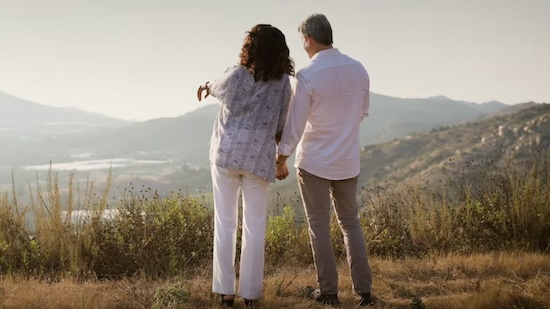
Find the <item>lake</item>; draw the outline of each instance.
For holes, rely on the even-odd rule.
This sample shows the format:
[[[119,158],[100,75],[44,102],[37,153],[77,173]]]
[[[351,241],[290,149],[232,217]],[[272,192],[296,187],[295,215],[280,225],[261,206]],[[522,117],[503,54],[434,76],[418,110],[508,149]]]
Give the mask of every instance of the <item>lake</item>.
[[[154,164],[160,164],[169,163],[168,161],[154,160],[139,160],[123,158],[116,158],[112,159],[107,159],[85,160],[69,162],[27,166],[24,169],[41,171],[50,169],[59,171],[66,170],[90,171],[93,170],[107,170],[111,168],[121,168],[135,166],[140,166]]]

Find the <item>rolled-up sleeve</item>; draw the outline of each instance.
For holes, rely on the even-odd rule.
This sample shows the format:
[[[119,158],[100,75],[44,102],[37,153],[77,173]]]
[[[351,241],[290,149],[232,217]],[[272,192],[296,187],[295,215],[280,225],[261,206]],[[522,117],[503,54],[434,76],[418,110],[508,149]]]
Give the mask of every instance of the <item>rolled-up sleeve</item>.
[[[306,78],[302,74],[298,73],[296,76],[296,80],[292,95],[290,99],[288,111],[284,128],[280,144],[279,143],[278,153],[285,156],[290,156],[295,150],[303,134],[311,109],[312,100],[311,91]]]
[[[370,79],[365,69],[364,75],[365,73],[365,81],[366,89],[366,93],[363,105],[362,115],[361,120],[369,116],[370,98]]]

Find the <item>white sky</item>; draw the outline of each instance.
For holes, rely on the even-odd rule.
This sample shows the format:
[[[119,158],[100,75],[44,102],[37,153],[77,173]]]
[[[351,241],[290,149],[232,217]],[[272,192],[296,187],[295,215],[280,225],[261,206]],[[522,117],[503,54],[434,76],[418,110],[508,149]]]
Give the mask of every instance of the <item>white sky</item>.
[[[529,101],[550,102],[550,0],[383,0],[331,1],[281,0],[271,1],[217,0],[200,1],[177,0],[0,0],[0,91],[35,102],[55,106],[71,106],[127,120],[142,120],[160,117],[175,117],[204,105],[196,101],[196,89],[199,84],[215,79],[229,66],[237,62],[245,32],[258,23],[269,23],[284,31],[298,70],[308,62],[296,28],[304,18],[313,13],[324,13],[331,20],[336,48],[362,62],[371,75],[371,90],[377,93],[400,97],[424,97],[444,95],[454,99],[476,102],[495,100],[510,104]]]

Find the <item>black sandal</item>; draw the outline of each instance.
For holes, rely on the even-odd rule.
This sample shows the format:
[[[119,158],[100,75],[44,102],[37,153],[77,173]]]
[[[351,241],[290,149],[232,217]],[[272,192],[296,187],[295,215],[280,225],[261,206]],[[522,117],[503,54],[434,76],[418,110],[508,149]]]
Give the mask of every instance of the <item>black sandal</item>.
[[[233,295],[228,295],[220,294],[221,296],[221,304],[226,306],[227,307],[232,307],[234,303],[235,296]],[[231,299],[228,298],[231,297]]]
[[[256,300],[244,299],[245,307],[248,308],[254,308],[255,306]]]

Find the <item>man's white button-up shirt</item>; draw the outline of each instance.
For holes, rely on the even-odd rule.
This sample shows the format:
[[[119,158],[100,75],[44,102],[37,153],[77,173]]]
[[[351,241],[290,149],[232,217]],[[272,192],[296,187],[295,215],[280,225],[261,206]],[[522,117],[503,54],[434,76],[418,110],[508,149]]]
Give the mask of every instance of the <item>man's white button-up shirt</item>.
[[[319,177],[332,180],[340,180],[352,178],[358,175],[360,171],[360,124],[363,118],[368,116],[370,83],[368,73],[361,63],[341,53],[334,47],[317,53],[312,57],[309,65],[301,70],[297,74],[284,129],[278,151],[282,155],[289,156],[296,150],[295,167],[303,169]]]

